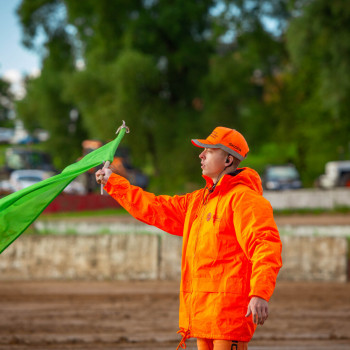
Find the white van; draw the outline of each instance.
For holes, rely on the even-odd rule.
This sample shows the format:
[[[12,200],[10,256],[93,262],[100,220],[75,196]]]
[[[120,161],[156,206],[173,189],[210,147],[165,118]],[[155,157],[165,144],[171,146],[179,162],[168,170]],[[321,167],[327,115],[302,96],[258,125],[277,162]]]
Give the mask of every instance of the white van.
[[[319,177],[318,182],[319,187],[323,188],[328,189],[336,187],[350,187],[350,160],[348,161],[333,161],[326,163],[325,168],[325,173]]]

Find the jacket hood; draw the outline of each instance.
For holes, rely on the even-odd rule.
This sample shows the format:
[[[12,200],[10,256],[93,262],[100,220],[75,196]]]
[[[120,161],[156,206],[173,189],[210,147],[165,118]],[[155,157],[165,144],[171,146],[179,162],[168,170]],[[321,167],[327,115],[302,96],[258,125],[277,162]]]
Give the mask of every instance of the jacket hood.
[[[261,179],[258,173],[254,170],[245,166],[244,168],[237,168],[234,172],[224,175],[219,181],[216,187],[227,186],[231,187],[232,186],[243,185],[248,187],[259,194],[262,195],[263,192]],[[207,185],[209,188],[213,186],[213,181],[209,178],[207,176],[203,176],[206,181]]]

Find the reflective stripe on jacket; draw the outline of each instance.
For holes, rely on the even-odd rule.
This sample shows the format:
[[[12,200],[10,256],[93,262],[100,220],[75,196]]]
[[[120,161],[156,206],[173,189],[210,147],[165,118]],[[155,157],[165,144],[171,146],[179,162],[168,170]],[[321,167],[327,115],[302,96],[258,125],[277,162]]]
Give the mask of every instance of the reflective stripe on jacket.
[[[203,189],[181,196],[154,195],[130,184],[127,180],[115,174],[111,175],[105,189],[112,196],[132,215],[141,221],[159,228],[171,234],[183,236],[182,261],[182,274],[181,278],[179,322],[181,332],[191,337],[245,341],[249,341],[253,335],[255,328],[251,317],[245,318],[249,301],[252,296],[258,296],[268,301],[273,293],[278,272],[282,265],[281,256],[281,243],[270,203],[263,197],[260,176],[251,168],[241,168],[234,173],[224,175],[215,187],[210,179],[205,177],[207,186]]]

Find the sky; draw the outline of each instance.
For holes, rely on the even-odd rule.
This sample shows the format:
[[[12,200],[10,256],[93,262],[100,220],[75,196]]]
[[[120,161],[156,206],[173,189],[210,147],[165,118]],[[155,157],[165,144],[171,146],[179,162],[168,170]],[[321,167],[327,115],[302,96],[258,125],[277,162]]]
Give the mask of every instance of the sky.
[[[20,82],[23,75],[35,74],[39,71],[40,63],[39,55],[25,48],[21,42],[21,28],[15,12],[22,0],[0,0],[0,76],[13,83],[14,90],[20,93]]]

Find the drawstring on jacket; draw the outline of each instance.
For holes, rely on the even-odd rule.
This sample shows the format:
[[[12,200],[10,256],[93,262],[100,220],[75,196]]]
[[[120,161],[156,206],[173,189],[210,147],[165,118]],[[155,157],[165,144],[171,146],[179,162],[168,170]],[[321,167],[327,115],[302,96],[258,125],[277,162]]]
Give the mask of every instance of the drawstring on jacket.
[[[215,223],[218,219],[218,213],[217,215],[219,204],[223,196],[221,187],[218,192],[218,199],[213,216],[213,223]]]
[[[180,333],[182,336],[182,338],[176,349],[177,350],[181,349],[179,348],[186,349],[186,343],[185,343],[188,338],[190,338],[190,330],[185,330],[187,331],[181,330],[180,330],[176,333]]]

